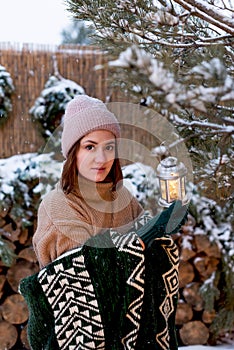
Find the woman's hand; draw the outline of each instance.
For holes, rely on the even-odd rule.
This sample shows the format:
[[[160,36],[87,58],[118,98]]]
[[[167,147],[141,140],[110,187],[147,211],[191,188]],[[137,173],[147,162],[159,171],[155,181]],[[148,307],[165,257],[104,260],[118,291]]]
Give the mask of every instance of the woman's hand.
[[[156,238],[161,237],[165,235],[170,235],[178,232],[180,228],[184,225],[187,220],[188,210],[188,205],[183,205],[181,201],[179,200],[172,203],[168,208],[164,210],[159,214],[154,217],[150,220],[142,227],[137,231],[138,235],[145,244],[145,246],[148,246],[152,240]]]

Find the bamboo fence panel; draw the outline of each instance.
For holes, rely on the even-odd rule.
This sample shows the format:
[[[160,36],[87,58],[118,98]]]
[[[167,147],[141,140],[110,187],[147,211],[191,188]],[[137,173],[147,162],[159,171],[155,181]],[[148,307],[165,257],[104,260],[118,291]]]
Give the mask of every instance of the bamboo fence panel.
[[[15,92],[12,97],[13,109],[9,116],[8,120],[0,127],[0,158],[8,157],[17,154],[32,152],[36,152],[44,145],[44,141],[38,132],[37,127],[32,121],[29,111],[37,97],[40,95],[48,78],[55,73],[54,69],[56,60],[59,73],[66,79],[71,79],[83,87],[88,95],[99,98],[105,101],[108,93],[108,72],[107,68],[98,70],[94,69],[96,65],[102,65],[106,63],[107,58],[103,52],[94,47],[89,46],[69,45],[54,47],[43,45],[24,44],[23,46],[7,43],[0,43],[0,63],[11,75],[15,88]]]
[[[105,102],[128,102],[129,98],[120,90],[111,86],[110,81],[110,71],[107,65],[107,58],[105,53],[99,49],[91,46],[67,45],[63,45],[56,47],[27,44],[19,46],[4,43],[0,43],[0,63],[11,75],[15,88],[15,92],[12,97],[13,109],[9,116],[8,120],[0,127],[0,158],[4,158],[19,154],[37,152],[44,149],[45,142],[38,130],[37,123],[33,122],[29,112],[35,101],[43,89],[48,78],[58,70],[59,74],[66,78],[74,81],[83,87],[88,95],[99,98]],[[122,134],[125,138],[135,140],[139,143],[145,145],[149,149],[155,146],[157,140],[151,135],[138,128],[133,128],[123,125],[122,130]],[[138,152],[133,148],[132,153]],[[101,70],[95,67],[103,67]],[[117,107],[122,109],[121,104]]]

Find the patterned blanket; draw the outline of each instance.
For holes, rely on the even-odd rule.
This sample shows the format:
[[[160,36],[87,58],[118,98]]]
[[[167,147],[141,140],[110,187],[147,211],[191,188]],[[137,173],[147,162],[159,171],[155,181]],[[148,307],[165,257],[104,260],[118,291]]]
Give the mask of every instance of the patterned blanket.
[[[40,272],[21,281],[19,290],[26,300],[30,314],[28,322],[28,338],[32,350],[67,350],[80,349],[89,350],[93,349],[108,350],[177,350],[176,334],[174,324],[178,292],[178,252],[177,247],[170,236],[157,237],[145,251],[136,232],[130,232],[124,235],[119,235],[115,230],[109,230],[103,234],[94,237],[82,247],[69,251],[44,268]]]

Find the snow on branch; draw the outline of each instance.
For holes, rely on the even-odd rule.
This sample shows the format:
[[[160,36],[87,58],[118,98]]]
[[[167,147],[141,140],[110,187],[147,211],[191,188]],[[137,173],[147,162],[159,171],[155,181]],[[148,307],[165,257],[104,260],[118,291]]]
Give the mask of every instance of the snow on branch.
[[[217,8],[216,6],[210,4],[206,1],[200,0],[175,0],[176,4],[177,3],[187,10],[193,15],[195,15],[203,20],[204,20],[218,28],[219,28],[232,35],[234,35],[234,21],[232,15],[233,15],[231,9],[229,10],[226,8],[221,11],[221,8]],[[227,13],[231,15],[227,17]]]
[[[229,101],[234,99],[234,82],[233,77],[229,76],[226,69],[218,58],[213,58],[208,62],[204,62],[192,68],[185,79],[184,83],[177,82],[173,73],[164,68],[164,64],[158,60],[149,53],[134,45],[121,52],[116,60],[108,62],[110,67],[118,67],[138,71],[139,74],[143,74],[152,86],[152,91],[151,95],[163,97],[163,105],[167,108],[172,108],[178,111],[178,109],[190,109],[193,111],[206,112],[209,104],[215,105],[219,102]],[[229,127],[225,132],[232,132]],[[192,83],[188,82],[192,79]],[[186,79],[188,83],[186,86]]]
[[[205,129],[205,128],[209,128],[213,130],[215,130],[215,132],[221,133],[225,133],[234,134],[234,126],[227,125],[229,126],[218,124],[212,123],[205,121],[188,121],[181,118],[177,115],[173,115],[173,120],[176,124],[191,127],[199,127]]]

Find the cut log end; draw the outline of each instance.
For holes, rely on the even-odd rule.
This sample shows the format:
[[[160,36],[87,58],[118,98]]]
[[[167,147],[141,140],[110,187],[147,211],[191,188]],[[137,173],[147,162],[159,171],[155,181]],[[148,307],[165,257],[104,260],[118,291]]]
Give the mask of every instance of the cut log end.
[[[184,345],[202,345],[207,344],[207,343],[209,336],[209,331],[207,327],[200,321],[192,321],[183,325],[181,329],[179,331],[180,337]]]
[[[15,326],[10,323],[6,321],[1,321],[0,324],[0,350],[6,350],[10,349],[16,344],[18,336],[18,332]]]
[[[12,324],[19,324],[23,323],[28,320],[29,314],[27,305],[25,300],[22,295],[18,294],[14,294],[8,297],[7,297],[1,307],[2,315],[3,319],[8,322]]]

